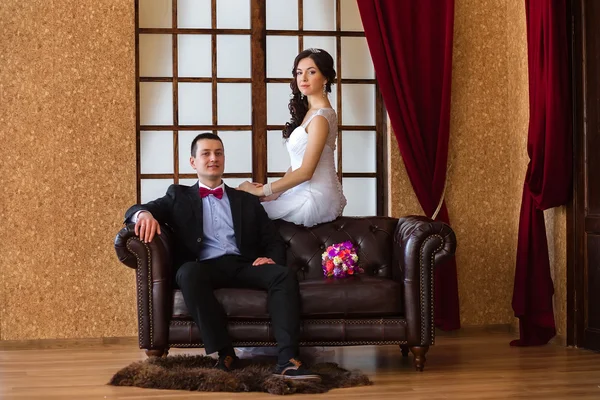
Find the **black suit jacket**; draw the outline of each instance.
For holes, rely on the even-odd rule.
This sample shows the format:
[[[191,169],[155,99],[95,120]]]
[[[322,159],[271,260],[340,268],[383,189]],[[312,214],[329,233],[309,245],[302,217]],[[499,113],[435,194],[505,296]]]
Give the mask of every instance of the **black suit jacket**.
[[[131,218],[138,210],[148,210],[161,224],[169,226],[175,234],[180,254],[174,254],[178,267],[183,262],[196,259],[203,245],[204,236],[203,229],[203,208],[198,183],[190,187],[182,185],[170,185],[165,196],[143,205],[135,205],[129,208],[125,215],[125,221],[129,222]],[[236,242],[241,255],[253,261],[259,257],[267,257],[273,259],[278,265],[286,265],[286,250],[285,245],[274,224],[269,218],[257,197],[246,192],[237,190],[224,185],[230,203]]]

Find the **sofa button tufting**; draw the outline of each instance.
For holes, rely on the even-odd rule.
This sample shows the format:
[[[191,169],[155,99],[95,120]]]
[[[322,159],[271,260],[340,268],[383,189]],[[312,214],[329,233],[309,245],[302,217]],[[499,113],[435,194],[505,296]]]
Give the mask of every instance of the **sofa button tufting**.
[[[325,245],[323,244],[322,244],[318,247],[322,250],[326,249],[325,248]]]

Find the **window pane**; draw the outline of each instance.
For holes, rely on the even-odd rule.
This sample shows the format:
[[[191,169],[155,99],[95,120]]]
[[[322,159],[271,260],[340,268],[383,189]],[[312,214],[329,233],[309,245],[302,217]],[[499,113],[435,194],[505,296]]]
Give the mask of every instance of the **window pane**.
[[[192,178],[194,179],[179,179],[179,184],[187,186],[192,186],[198,182],[198,179],[196,178]]]
[[[298,29],[298,0],[266,0],[266,29],[273,30],[294,30]]]
[[[372,216],[377,215],[377,208],[376,199],[377,195],[376,190],[376,178],[342,178],[343,191],[347,199],[347,204],[343,213],[344,216]]]
[[[142,131],[140,134],[140,170],[142,174],[167,173],[173,173],[173,136],[172,131]]]
[[[341,124],[345,125],[375,125],[375,85],[367,84],[344,84],[342,87],[342,109],[343,111]]]
[[[141,77],[172,77],[172,35],[147,34],[139,34],[139,72]]]
[[[178,93],[179,125],[208,125],[212,124],[212,83],[178,83]]]
[[[376,135],[375,131],[342,131],[342,172],[376,172]]]
[[[346,31],[363,31],[363,27],[358,7],[356,0],[341,0],[341,30]]]
[[[178,35],[178,71],[179,77],[212,77],[212,60],[211,39],[211,35]]]
[[[180,174],[194,174],[197,172],[190,166],[191,147],[191,143],[194,138],[199,134],[205,131],[178,131],[178,148],[179,170]]]
[[[304,0],[303,5],[303,24],[305,30],[319,30],[334,31],[336,26],[335,15],[335,0]]]
[[[289,84],[285,83],[267,83],[267,124],[272,125],[283,125],[290,120],[290,113],[288,109],[288,104],[290,99],[291,91]]]
[[[293,62],[298,53],[298,36],[276,36],[268,35],[266,39],[266,69],[268,78],[291,78],[292,76]]]
[[[211,0],[177,0],[177,10],[178,28],[211,28]]]
[[[328,97],[331,105],[333,109],[337,112],[337,86],[335,83],[331,88],[331,93],[328,93]],[[338,120],[338,124],[340,123]]]
[[[246,181],[252,181],[251,177],[247,177],[249,178],[224,178],[223,181],[226,185],[232,187],[232,188],[236,188],[242,183]]]
[[[242,29],[250,29],[250,0],[217,0],[217,28]]]
[[[139,84],[140,90],[140,123],[143,125],[172,125],[173,121],[173,83],[151,82],[142,82]]]
[[[141,179],[141,191],[140,195],[141,199],[141,203],[146,203],[148,202],[164,196],[169,186],[174,183],[173,179]]]
[[[251,84],[243,83],[219,83],[217,86],[218,118],[218,123],[222,125],[252,125],[252,120],[251,89]]]
[[[337,151],[339,144],[339,142],[336,136],[336,150],[334,152],[334,165],[337,173],[338,169],[339,171],[338,164],[338,151]]]
[[[374,68],[366,40],[364,37],[343,37],[341,40],[341,60],[343,68],[342,73],[342,78],[359,79],[375,79]]]
[[[225,78],[250,78],[251,72],[250,35],[217,35],[217,76]]]
[[[252,173],[252,131],[219,131],[219,135],[223,142],[225,151],[225,173]]]
[[[282,131],[267,131],[267,166],[268,172],[285,172],[289,168],[291,164],[288,152],[285,144],[285,140],[282,136]]]
[[[172,24],[172,0],[139,0],[139,28],[171,28]]]

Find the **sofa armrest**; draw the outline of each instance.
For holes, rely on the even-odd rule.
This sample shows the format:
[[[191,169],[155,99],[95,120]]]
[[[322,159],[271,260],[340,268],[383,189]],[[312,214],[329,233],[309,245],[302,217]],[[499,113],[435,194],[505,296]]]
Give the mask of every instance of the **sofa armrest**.
[[[394,238],[395,259],[399,266],[400,278],[404,286],[404,298],[407,323],[407,330],[408,344],[416,346],[426,346],[434,344],[434,270],[454,255],[456,247],[456,238],[454,232],[447,224],[421,216],[410,216],[399,219]]]
[[[129,267],[136,269],[136,282],[138,318],[139,347],[150,350],[166,348],[168,343],[169,322],[172,314],[173,294],[173,287],[172,234],[169,228],[161,225],[161,234],[155,236],[151,243],[144,243],[135,235],[134,224],[129,224],[118,232],[114,244],[117,255],[120,261]]]

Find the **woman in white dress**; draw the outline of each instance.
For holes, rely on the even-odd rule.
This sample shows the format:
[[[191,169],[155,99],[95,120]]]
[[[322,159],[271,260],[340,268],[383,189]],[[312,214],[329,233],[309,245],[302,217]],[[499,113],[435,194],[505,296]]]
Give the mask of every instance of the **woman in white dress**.
[[[334,220],[341,215],[346,203],[336,172],[334,161],[334,155],[338,130],[336,114],[327,98],[336,77],[332,56],[322,49],[308,49],[300,53],[295,59],[292,73],[295,79],[291,82],[292,96],[288,106],[292,118],[285,126],[283,133],[291,161],[291,165],[284,177],[272,183],[263,185],[258,183],[244,182],[238,188],[260,197],[267,213],[271,219],[281,219],[308,227]],[[322,347],[304,347],[300,349],[303,359],[315,360],[334,355],[332,351],[327,351]],[[277,354],[270,348],[238,348],[238,356],[243,357],[270,356]]]
[[[303,51],[295,58],[292,74],[294,78],[290,85],[293,93],[288,106],[292,118],[285,126],[283,133],[291,162],[291,166],[282,178],[274,182],[263,185],[249,182],[242,183],[238,188],[262,198],[264,208],[271,219],[281,219],[308,227],[334,220],[341,215],[346,203],[336,172],[334,161],[334,155],[338,130],[336,112],[332,109],[328,96],[336,77],[332,56],[324,50],[311,48]]]

